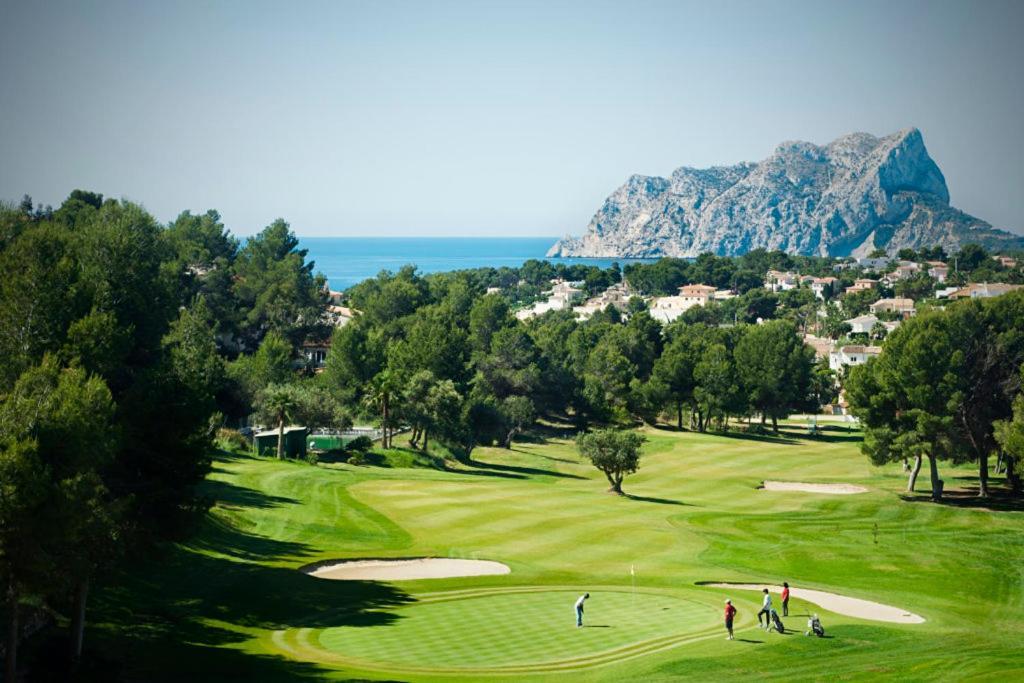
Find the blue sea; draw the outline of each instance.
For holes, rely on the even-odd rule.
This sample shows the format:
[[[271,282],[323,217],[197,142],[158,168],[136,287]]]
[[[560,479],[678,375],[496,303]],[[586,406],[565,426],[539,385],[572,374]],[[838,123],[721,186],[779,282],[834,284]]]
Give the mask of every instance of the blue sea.
[[[485,267],[517,267],[531,259],[543,259],[555,263],[581,263],[606,268],[616,261],[622,266],[642,259],[557,258],[545,259],[545,253],[558,239],[554,237],[492,238],[441,238],[301,237],[301,247],[309,251],[307,258],[315,261],[315,270],[327,276],[331,289],[341,290],[376,275],[382,270],[396,271],[406,264],[414,264],[422,274]]]

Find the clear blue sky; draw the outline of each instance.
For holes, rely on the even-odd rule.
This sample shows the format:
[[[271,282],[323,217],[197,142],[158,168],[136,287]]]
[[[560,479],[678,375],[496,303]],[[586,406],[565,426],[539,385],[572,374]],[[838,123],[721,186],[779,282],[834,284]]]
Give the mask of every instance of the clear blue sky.
[[[668,175],[672,169],[762,159],[782,140],[803,139],[823,143],[852,130],[883,134],[916,125],[946,176],[954,205],[1004,228],[1024,232],[1024,2],[634,2],[28,2],[0,0],[0,198],[17,201],[23,193],[55,205],[76,186],[142,202],[162,221],[184,210],[218,209],[236,234],[248,235],[282,215],[303,235],[558,235],[581,232],[604,198],[631,173]]]

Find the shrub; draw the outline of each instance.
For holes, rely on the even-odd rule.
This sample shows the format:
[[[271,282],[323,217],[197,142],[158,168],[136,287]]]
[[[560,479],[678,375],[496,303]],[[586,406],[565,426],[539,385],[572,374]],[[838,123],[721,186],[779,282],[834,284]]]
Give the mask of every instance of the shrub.
[[[359,466],[366,464],[366,455],[362,452],[356,451],[351,454],[348,460],[348,464]]]
[[[345,444],[345,450],[351,453],[364,453],[373,448],[373,442],[371,438],[367,436],[360,436]]]
[[[230,451],[244,451],[249,449],[251,445],[249,440],[239,432],[237,430],[225,428],[219,428],[216,432],[215,441],[222,449]]]

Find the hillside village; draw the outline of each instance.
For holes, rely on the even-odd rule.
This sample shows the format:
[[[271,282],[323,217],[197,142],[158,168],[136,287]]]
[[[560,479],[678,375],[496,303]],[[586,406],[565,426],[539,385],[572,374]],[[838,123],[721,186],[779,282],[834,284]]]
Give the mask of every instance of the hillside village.
[[[774,296],[799,301],[805,315],[799,328],[806,345],[813,349],[817,359],[831,370],[840,389],[846,370],[880,354],[886,337],[921,309],[941,308],[958,299],[995,297],[1024,287],[1018,258],[999,254],[961,266],[956,260],[928,258],[928,249],[917,255],[902,252],[902,258],[883,256],[837,259],[831,265],[832,274],[824,275],[768,268],[757,286],[722,287],[702,282],[683,283],[672,293],[653,293],[631,282],[629,269],[617,280],[603,287],[592,287],[583,279],[550,278],[545,288],[515,309],[514,316],[525,324],[553,312],[569,312],[581,322],[598,315],[610,315],[622,321],[644,311],[664,326],[680,321],[714,321],[722,328],[742,322],[760,324],[776,316],[778,308],[758,305]],[[345,305],[346,293],[331,290],[325,320],[333,327],[343,327],[360,313]],[[304,347],[305,362],[315,371],[323,368],[329,349],[329,341],[307,343]],[[528,285],[522,278],[511,286],[489,286],[485,293],[515,299],[512,293]],[[841,392],[833,405],[824,407],[827,411],[841,413],[847,409]],[[993,275],[1017,282],[975,281]],[[761,308],[764,315],[749,316],[749,311]],[[819,262],[813,270],[822,270]]]

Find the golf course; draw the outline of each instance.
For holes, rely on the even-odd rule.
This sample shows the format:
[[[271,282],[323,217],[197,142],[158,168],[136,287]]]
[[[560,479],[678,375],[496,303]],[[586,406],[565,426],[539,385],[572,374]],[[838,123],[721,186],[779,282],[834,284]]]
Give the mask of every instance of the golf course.
[[[728,675],[807,679],[1008,680],[1024,675],[1021,657],[1024,513],[902,498],[905,480],[899,466],[873,467],[858,450],[860,434],[837,424],[809,437],[804,426],[790,422],[778,437],[647,430],[640,469],[624,482],[625,496],[609,495],[602,475],[579,457],[569,436],[552,429],[510,449],[478,448],[470,462],[439,464],[397,448],[373,465],[285,462],[222,450],[204,487],[214,506],[196,537],[139,566],[97,595],[91,636],[97,647],[126,661],[125,677],[162,680],[477,679],[715,679]],[[343,559],[434,558],[485,560],[508,566],[506,574],[411,580],[333,580],[308,574],[308,567]],[[758,591],[700,585],[711,581],[777,585],[785,581],[795,588],[784,635],[757,629]],[[924,621],[899,623],[849,616],[798,597],[804,588],[880,603]],[[761,489],[764,480],[853,485],[867,490],[854,495]],[[721,616],[726,597],[737,606],[736,641],[726,641]],[[972,471],[946,468],[947,489],[969,484]],[[573,602],[588,590],[584,628],[575,628]],[[805,637],[808,614],[821,617],[827,637]]]

